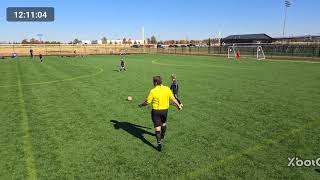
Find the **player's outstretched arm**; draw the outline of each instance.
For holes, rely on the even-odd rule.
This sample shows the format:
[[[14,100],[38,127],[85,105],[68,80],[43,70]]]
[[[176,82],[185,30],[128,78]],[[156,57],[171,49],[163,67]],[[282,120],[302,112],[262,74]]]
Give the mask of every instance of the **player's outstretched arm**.
[[[182,110],[182,107],[176,99],[174,99],[176,98],[172,99],[172,101],[175,105],[177,108],[177,109]]]
[[[137,106],[142,107],[149,105],[147,104],[150,104],[146,101],[148,100],[145,101]]]

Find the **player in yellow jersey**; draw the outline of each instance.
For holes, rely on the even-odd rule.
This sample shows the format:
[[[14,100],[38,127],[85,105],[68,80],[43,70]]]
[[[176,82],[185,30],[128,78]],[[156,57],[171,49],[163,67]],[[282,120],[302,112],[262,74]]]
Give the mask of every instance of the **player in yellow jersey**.
[[[171,100],[176,106],[179,110],[182,110],[182,106],[177,101],[169,87],[162,85],[162,78],[159,76],[154,76],[153,79],[153,83],[155,87],[151,90],[147,98],[143,103],[139,105],[139,107],[146,106],[149,104],[153,105],[152,106],[151,116],[154,125],[156,138],[158,146],[157,147],[157,151],[161,151],[162,147],[162,143],[161,139],[163,139],[165,135],[166,131],[166,124],[168,111],[170,103]]]

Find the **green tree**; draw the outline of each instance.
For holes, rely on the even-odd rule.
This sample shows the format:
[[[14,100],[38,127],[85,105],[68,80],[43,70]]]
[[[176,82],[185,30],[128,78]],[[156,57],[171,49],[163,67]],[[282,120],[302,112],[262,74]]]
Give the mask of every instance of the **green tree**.
[[[123,39],[122,43],[125,44],[127,44],[127,42],[126,38],[123,38]]]
[[[155,36],[151,36],[151,41],[150,39],[151,44],[157,44],[157,41]]]

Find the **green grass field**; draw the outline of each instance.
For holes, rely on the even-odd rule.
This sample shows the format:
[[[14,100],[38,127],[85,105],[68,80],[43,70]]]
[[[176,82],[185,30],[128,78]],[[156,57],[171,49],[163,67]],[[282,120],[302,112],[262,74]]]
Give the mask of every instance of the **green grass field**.
[[[288,167],[288,158],[315,159],[320,158],[320,63],[245,60],[238,62],[215,57],[155,55],[130,55],[125,58],[129,71],[117,73],[120,56],[89,56],[85,58],[68,58],[46,57],[41,65],[36,58],[34,62],[27,58],[8,59],[0,61],[0,179],[169,179],[320,179],[320,167]],[[162,75],[165,85],[170,85],[170,73],[176,73],[180,86],[180,96],[184,106],[183,111],[178,111],[172,106],[169,111],[168,128],[162,152],[157,152],[153,146],[155,142],[153,127],[150,117],[150,107],[138,108],[138,104],[143,102],[152,86],[152,75]],[[127,96],[133,96],[133,102],[126,101]]]

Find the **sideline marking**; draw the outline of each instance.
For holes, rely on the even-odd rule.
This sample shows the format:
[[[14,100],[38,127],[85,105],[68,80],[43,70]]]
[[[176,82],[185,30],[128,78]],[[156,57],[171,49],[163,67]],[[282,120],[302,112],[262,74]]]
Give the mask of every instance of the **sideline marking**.
[[[17,83],[18,89],[18,93],[20,110],[21,120],[21,124],[23,132],[23,148],[26,165],[27,173],[27,179],[32,180],[36,180],[37,178],[35,163],[33,155],[32,146],[32,145],[30,141],[30,137],[29,130],[30,132],[28,121],[28,116],[26,110],[23,92],[22,89],[21,78],[18,61],[17,60],[18,81],[18,85]]]
[[[319,125],[320,120],[315,120],[313,121],[308,123],[299,128],[292,129],[289,131],[280,135],[276,136],[276,138],[271,138],[263,140],[262,141],[262,142],[252,146],[238,153],[235,153],[227,156],[222,159],[217,161],[213,163],[209,163],[204,166],[184,175],[177,178],[178,179],[187,179],[191,177],[195,178],[208,172],[211,171],[216,168],[225,164],[239,159],[243,157],[243,155],[248,154],[255,154],[255,152],[260,150],[270,145],[276,144],[285,139],[309,128],[314,128],[318,126],[316,125]]]
[[[46,84],[57,83],[66,81],[70,81],[78,79],[86,78],[95,76],[103,72],[104,70],[101,68],[99,68],[99,71],[95,73],[87,75],[85,75],[69,78],[64,79],[56,80],[41,82],[32,83],[26,84],[21,84],[21,82],[20,82],[20,86],[25,86],[40,85]],[[1,89],[1,87],[5,88],[10,87],[15,87],[19,86],[19,85],[9,85],[7,86],[0,86]]]

